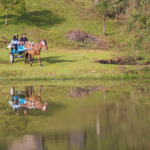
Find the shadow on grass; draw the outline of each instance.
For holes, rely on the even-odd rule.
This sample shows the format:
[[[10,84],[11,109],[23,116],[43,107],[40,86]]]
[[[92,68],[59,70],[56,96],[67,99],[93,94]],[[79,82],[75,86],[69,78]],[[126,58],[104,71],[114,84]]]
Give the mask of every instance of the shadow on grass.
[[[60,63],[67,62],[74,62],[77,60],[70,60],[58,59],[61,57],[57,56],[58,57],[54,56],[54,58],[52,55],[51,57],[48,57],[40,58],[42,64],[42,62],[46,62],[50,64]],[[20,62],[24,63],[24,58],[16,60],[18,59],[16,58],[14,62],[14,63],[17,62],[15,63]],[[37,57],[35,54],[33,64],[34,67],[34,63],[38,63],[39,62]]]
[[[116,32],[112,32],[110,33],[105,33],[106,36],[110,35],[114,35],[115,33]]]
[[[75,62],[77,60],[70,60],[58,59],[61,57],[44,57],[46,58],[41,58],[41,62],[47,62],[51,64],[57,63],[70,62]]]
[[[9,56],[8,55],[8,59],[6,59],[0,58],[0,64],[10,64],[9,60]]]
[[[16,17],[16,16],[13,15],[7,16],[12,19],[8,21],[9,26],[11,24],[17,24],[17,25],[21,24],[21,25],[25,24],[31,26],[35,26],[43,28],[47,28],[52,26],[56,24],[60,24],[61,22],[65,22],[66,20],[65,18],[61,17],[56,14],[53,14],[51,11],[47,10],[44,10],[40,11],[34,11],[24,14],[21,16]],[[3,24],[3,23],[4,22],[0,23]]]

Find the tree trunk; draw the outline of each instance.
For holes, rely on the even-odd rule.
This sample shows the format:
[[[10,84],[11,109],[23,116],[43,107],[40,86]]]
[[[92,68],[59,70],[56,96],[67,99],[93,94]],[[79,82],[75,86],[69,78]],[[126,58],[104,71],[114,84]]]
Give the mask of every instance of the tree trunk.
[[[137,5],[137,0],[134,0],[134,7],[138,6]]]
[[[117,18],[118,14],[117,12],[116,5],[114,5],[116,14],[115,19],[115,24],[117,22]]]
[[[5,23],[7,26],[7,11],[6,14],[6,18]]]
[[[103,15],[103,35],[105,35],[105,25],[106,15]]]
[[[99,4],[98,3],[98,0],[95,0],[95,5]]]
[[[124,13],[124,5],[122,3],[122,16]]]

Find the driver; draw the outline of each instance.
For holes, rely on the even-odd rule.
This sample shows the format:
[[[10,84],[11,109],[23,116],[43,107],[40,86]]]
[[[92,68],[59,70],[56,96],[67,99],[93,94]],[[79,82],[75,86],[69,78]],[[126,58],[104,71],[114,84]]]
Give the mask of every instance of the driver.
[[[26,33],[21,34],[23,35],[20,39],[20,44],[24,44],[23,45],[28,42],[28,39],[26,37]]]

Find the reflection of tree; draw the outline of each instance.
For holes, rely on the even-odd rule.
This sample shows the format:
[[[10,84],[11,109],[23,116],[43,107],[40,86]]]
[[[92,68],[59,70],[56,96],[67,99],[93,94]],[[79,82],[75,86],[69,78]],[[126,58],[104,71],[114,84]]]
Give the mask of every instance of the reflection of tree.
[[[125,97],[127,101],[133,102],[141,104],[147,104],[149,105],[150,103],[149,102],[150,98],[149,93],[149,85],[147,84],[143,84],[145,85],[138,83],[135,85],[129,86],[129,90],[127,94],[127,92],[125,93]],[[128,96],[128,100],[127,98]]]
[[[42,136],[43,135],[24,135],[21,139],[19,138],[20,139],[15,139],[11,141],[11,144],[9,144],[8,149],[9,150],[30,150],[28,149],[33,150],[44,150],[44,140]]]
[[[104,91],[104,97],[105,107],[106,105],[106,91]]]
[[[98,150],[99,150],[100,146],[99,144],[100,132],[100,125],[99,116],[97,114],[96,125],[96,130],[97,136],[98,146]]]
[[[150,132],[149,124],[150,122],[150,116],[149,109],[138,106],[134,104],[121,102],[116,101],[116,105],[114,102],[114,104],[109,106],[107,104],[107,112],[104,116],[103,113],[104,109],[100,111],[101,127],[101,135],[100,144],[100,148],[107,149],[112,149],[112,146],[114,150],[127,149],[135,149],[139,149],[140,146],[144,149],[149,149],[150,147],[149,141],[150,139],[150,134],[146,134]],[[118,115],[117,120],[117,122],[115,118],[116,118],[116,114]]]
[[[71,132],[69,133],[68,142],[70,147],[73,148],[83,149],[85,146],[86,139],[86,135],[84,131],[78,132],[80,131],[76,132]]]

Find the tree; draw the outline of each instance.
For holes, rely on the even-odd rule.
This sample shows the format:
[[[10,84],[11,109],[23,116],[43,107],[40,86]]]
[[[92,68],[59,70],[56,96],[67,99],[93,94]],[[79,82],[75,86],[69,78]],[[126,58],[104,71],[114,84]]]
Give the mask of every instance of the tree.
[[[113,5],[111,0],[99,0],[96,6],[98,11],[99,11],[99,13],[103,15],[103,35],[105,35],[105,24],[106,18],[108,14],[109,10],[112,6]]]
[[[113,4],[115,11],[115,15],[116,13],[115,18],[115,22],[117,22],[118,15],[119,11],[118,13],[117,8],[121,7],[127,3],[127,0],[112,0],[112,4]],[[123,10],[122,9],[122,11],[123,11]]]
[[[25,2],[25,0],[0,0],[0,11],[1,15],[6,15],[5,25],[6,24],[7,26],[7,16],[8,14],[17,15],[17,16],[20,15],[26,11]]]

